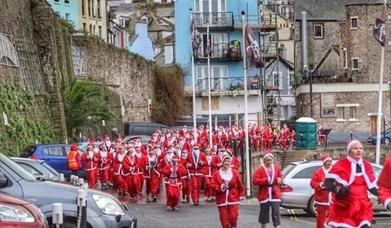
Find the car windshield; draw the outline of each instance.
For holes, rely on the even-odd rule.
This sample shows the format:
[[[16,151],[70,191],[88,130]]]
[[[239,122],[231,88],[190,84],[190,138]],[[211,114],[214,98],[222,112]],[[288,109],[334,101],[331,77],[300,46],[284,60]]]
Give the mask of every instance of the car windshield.
[[[290,164],[284,168],[282,172],[283,174],[283,178],[285,178],[288,173],[294,168],[297,166],[294,164]]]
[[[13,161],[1,153],[0,154],[0,163],[4,163],[3,164],[11,169],[18,175],[23,179],[26,181],[34,182],[36,181],[35,177],[17,164]]]
[[[42,162],[43,167],[45,167],[49,172],[55,176],[59,176],[59,173],[55,170],[49,165],[44,162]]]

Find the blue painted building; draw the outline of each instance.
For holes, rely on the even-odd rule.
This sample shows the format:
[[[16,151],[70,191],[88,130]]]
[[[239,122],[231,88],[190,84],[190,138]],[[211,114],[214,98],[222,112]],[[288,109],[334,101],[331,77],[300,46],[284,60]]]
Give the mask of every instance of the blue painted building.
[[[227,123],[228,118],[232,122],[238,121],[238,117],[244,113],[244,86],[246,85],[249,90],[248,105],[249,121],[254,122],[258,122],[263,109],[263,105],[260,87],[260,80],[261,70],[250,65],[247,73],[248,81],[244,82],[242,50],[243,46],[241,11],[245,11],[245,18],[246,22],[253,30],[258,42],[260,42],[259,31],[270,29],[264,24],[259,12],[258,1],[250,0],[176,0],[175,5],[175,15],[176,19],[175,28],[175,56],[176,63],[182,67],[186,74],[184,79],[185,85],[185,90],[190,97],[192,93],[191,30],[191,20],[199,32],[201,33],[202,41],[195,54],[196,102],[196,112],[198,117],[208,116],[208,72],[206,52],[207,50],[207,28],[209,24],[210,33],[209,37],[211,45],[211,75],[212,113],[213,117],[219,124],[223,122]]]
[[[73,25],[75,29],[80,29],[81,25],[80,18],[79,19],[81,5],[79,0],[47,0],[47,1],[51,6],[55,13],[56,12],[62,18],[67,20],[71,22]]]

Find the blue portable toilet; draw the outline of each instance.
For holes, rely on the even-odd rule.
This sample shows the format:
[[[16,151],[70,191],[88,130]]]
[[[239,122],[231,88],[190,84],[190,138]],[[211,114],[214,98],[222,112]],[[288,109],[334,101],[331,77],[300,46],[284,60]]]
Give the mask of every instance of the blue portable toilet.
[[[296,149],[316,149],[317,145],[317,121],[311,118],[307,117],[302,117],[297,120],[295,124],[296,136]]]

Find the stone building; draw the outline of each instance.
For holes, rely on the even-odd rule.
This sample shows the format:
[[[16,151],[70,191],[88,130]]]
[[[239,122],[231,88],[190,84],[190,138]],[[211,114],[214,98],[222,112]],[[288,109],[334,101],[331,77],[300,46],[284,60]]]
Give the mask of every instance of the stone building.
[[[295,65],[297,82],[296,99],[298,117],[310,116],[310,103],[309,80],[302,72],[301,27],[301,14],[303,10],[307,12],[308,48],[309,71],[313,79],[313,117],[320,123],[326,124],[326,128],[332,128],[334,132],[360,132],[372,134],[376,132],[376,122],[377,118],[381,47],[373,37],[373,27],[376,17],[380,16],[381,2],[360,0],[351,1],[340,0],[318,1],[308,0],[297,0],[295,8],[296,18],[295,30],[296,36],[296,52]],[[385,67],[383,85],[383,112],[386,124],[385,128],[389,128],[390,124],[390,60],[391,51],[387,42],[385,56]],[[388,35],[391,29],[388,22],[386,27]]]

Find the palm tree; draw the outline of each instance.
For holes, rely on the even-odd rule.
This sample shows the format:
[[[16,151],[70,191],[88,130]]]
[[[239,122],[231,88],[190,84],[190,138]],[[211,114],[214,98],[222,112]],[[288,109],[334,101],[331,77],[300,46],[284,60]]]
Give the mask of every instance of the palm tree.
[[[90,125],[95,122],[99,122],[103,120],[110,121],[115,119],[113,112],[111,112],[108,104],[105,100],[103,94],[104,89],[104,85],[99,84],[88,81],[78,80],[73,80],[70,84],[65,90],[64,97],[64,103],[65,115],[67,127],[68,135],[70,136],[74,136]]]

